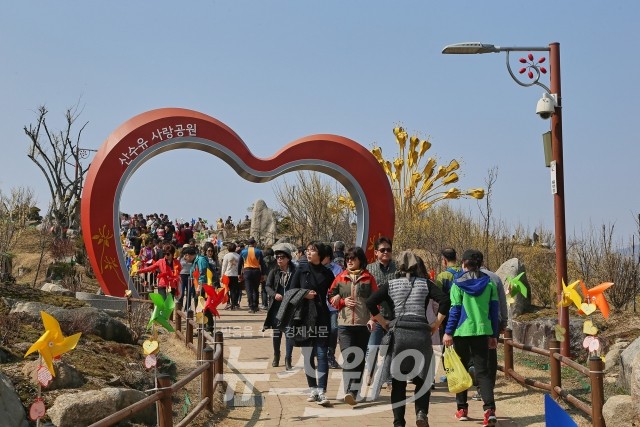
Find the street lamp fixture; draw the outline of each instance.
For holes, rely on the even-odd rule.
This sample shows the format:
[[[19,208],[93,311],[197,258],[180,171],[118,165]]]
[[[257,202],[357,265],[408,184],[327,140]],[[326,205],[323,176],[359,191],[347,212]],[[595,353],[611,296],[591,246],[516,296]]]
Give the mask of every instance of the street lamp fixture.
[[[543,119],[551,119],[551,135],[552,157],[551,165],[552,175],[552,190],[554,201],[556,264],[556,287],[558,299],[562,297],[563,281],[567,282],[566,230],[565,221],[564,184],[564,173],[562,139],[562,120],[560,66],[560,43],[553,43],[543,47],[503,47],[477,42],[467,42],[445,46],[441,53],[446,54],[478,54],[506,52],[506,64],[509,74],[516,83],[524,87],[536,85],[546,90],[536,108],[536,113]],[[532,53],[518,60],[523,65],[516,74],[529,76],[529,81],[520,80],[512,69],[509,56],[510,52],[548,52],[549,60],[550,88],[539,81],[542,75],[547,73],[544,63],[547,58],[541,57],[536,60]],[[570,357],[569,326],[569,317],[568,308],[560,305],[558,311],[558,322],[564,338],[561,344],[561,355]]]

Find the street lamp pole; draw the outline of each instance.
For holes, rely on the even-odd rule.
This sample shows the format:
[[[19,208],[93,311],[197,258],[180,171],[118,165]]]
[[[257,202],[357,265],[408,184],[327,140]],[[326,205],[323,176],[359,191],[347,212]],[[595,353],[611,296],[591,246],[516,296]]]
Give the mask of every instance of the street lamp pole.
[[[554,96],[555,104],[555,110],[551,118],[552,158],[555,164],[554,213],[556,266],[556,288],[558,301],[562,300],[563,282],[567,283],[567,261],[564,186],[564,170],[562,140],[562,122],[560,64],[560,44],[555,42],[546,47],[502,47],[480,43],[463,43],[446,46],[441,53],[448,54],[476,54],[506,52],[507,68],[511,76],[519,85],[527,87],[537,85],[545,89],[549,94]],[[544,61],[543,57],[535,64],[531,55],[529,57],[530,62],[527,67],[521,69],[520,74],[529,69],[528,75],[533,81],[525,83],[518,79],[511,69],[509,58],[509,52],[522,52],[524,51],[542,51],[549,52],[550,81],[550,88],[539,82],[542,73],[546,73],[545,69],[538,65]],[[558,323],[563,330],[563,339],[561,343],[561,355],[570,357],[569,325],[569,316],[568,307],[558,306]],[[527,63],[526,59],[522,58],[520,62]]]

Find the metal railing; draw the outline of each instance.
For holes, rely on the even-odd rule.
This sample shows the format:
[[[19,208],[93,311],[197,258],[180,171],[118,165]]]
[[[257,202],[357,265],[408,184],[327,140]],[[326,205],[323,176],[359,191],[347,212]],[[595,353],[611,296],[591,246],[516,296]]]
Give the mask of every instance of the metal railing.
[[[549,392],[553,398],[557,400],[561,398],[590,417],[594,427],[606,427],[603,415],[604,395],[603,378],[605,365],[602,359],[598,357],[589,357],[588,368],[560,354],[560,342],[554,339],[549,341],[549,349],[543,349],[513,341],[512,330],[507,329],[504,334],[504,338],[500,339],[504,346],[504,366],[497,367],[507,376],[514,379],[521,384],[542,389]],[[546,383],[525,377],[517,373],[514,368],[513,348],[541,355],[549,358],[550,376],[550,383]],[[562,364],[577,371],[590,379],[591,399],[591,405],[582,401],[562,388],[561,368]]]
[[[90,427],[106,427],[111,426],[134,415],[155,404],[158,416],[158,427],[174,427],[173,419],[172,396],[200,376],[201,399],[190,412],[186,414],[176,427],[186,427],[204,408],[213,413],[213,404],[214,394],[217,388],[224,380],[224,339],[223,334],[220,330],[213,335],[203,330],[198,334],[196,344],[194,344],[194,328],[198,329],[193,317],[193,312],[184,313],[180,304],[176,302],[176,307],[173,313],[171,320],[175,329],[175,335],[189,348],[196,354],[196,360],[204,363],[173,385],[168,375],[158,375],[156,387],[157,391],[149,396],[91,425]],[[131,310],[131,303],[149,303],[150,300],[127,298],[127,309]],[[186,332],[182,333],[182,319],[186,319]]]

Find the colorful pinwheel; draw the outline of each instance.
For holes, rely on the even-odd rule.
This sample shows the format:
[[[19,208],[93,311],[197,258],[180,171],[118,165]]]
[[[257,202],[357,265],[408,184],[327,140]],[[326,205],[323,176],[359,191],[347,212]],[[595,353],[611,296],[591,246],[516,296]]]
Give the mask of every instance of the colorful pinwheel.
[[[608,303],[603,294],[604,291],[615,284],[612,282],[604,282],[592,288],[588,289],[581,279],[580,283],[583,295],[585,299],[587,304],[595,304],[605,318],[609,319],[609,307]]]
[[[160,294],[150,292],[149,297],[154,304],[154,309],[148,324],[148,328],[150,328],[154,322],[158,323],[170,332],[174,332],[174,329],[169,322],[169,318],[175,306],[172,294],[168,293],[165,300]]]
[[[515,300],[515,295],[522,294],[526,298],[528,294],[528,290],[524,283],[520,280],[524,273],[523,271],[514,278],[508,277],[507,276],[506,281],[508,283],[509,293],[507,297],[507,302],[511,305]]]
[[[220,318],[217,308],[223,300],[225,296],[225,289],[223,288],[217,289],[211,286],[205,285],[203,287],[207,295],[207,299],[205,304],[204,311],[209,311],[214,317]]]
[[[558,305],[564,307],[569,307],[572,303],[575,304],[578,309],[580,309],[581,302],[582,300],[580,295],[575,288],[580,281],[578,279],[569,285],[565,285],[564,279],[562,283],[563,289],[561,296],[562,298]]]
[[[55,376],[52,360],[57,357],[75,348],[82,333],[78,333],[68,337],[64,337],[59,324],[57,320],[52,316],[43,311],[40,311],[43,322],[45,332],[29,349],[26,353],[25,357],[35,351],[39,352],[47,367],[52,376]]]

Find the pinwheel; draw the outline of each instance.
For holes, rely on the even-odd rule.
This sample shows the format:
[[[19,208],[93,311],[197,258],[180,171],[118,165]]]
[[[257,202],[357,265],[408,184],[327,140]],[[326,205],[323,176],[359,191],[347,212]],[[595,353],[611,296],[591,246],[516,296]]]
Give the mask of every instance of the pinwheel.
[[[580,309],[580,305],[582,300],[580,295],[575,288],[580,281],[577,280],[569,285],[565,285],[564,279],[562,283],[563,289],[561,296],[562,298],[558,305],[564,307],[569,307],[572,303],[575,304],[578,309]]]
[[[211,286],[205,285],[203,287],[207,295],[207,299],[205,304],[204,311],[209,311],[214,317],[220,318],[217,308],[223,300],[225,296],[225,292],[224,288],[217,289]]]
[[[206,300],[204,297],[200,296],[198,298],[198,303],[196,307],[195,313],[196,321],[199,325],[204,323],[204,309],[206,304]]]
[[[604,282],[592,288],[587,289],[583,281],[580,281],[581,288],[584,296],[586,300],[587,305],[594,304],[601,311],[603,316],[608,319],[609,317],[609,307],[608,303],[603,294],[604,291],[615,284],[612,282]],[[584,309],[580,311],[586,314],[590,314],[591,313],[586,313]]]
[[[82,333],[78,333],[68,337],[64,337],[59,324],[57,320],[52,316],[43,311],[40,311],[43,322],[45,332],[29,349],[26,353],[25,357],[38,350],[52,376],[55,376],[52,360],[57,357],[75,348]]]
[[[175,306],[172,294],[168,293],[165,300],[162,295],[155,293],[150,293],[149,297],[154,304],[154,309],[148,324],[148,329],[155,322],[166,328],[170,332],[174,332],[174,329],[169,322],[169,318]]]
[[[507,301],[510,305],[516,300],[514,299],[517,294],[522,294],[526,298],[528,294],[527,288],[524,284],[520,279],[524,274],[523,271],[514,278],[508,277],[507,276],[506,281],[508,284],[509,289],[509,293],[507,297]]]

